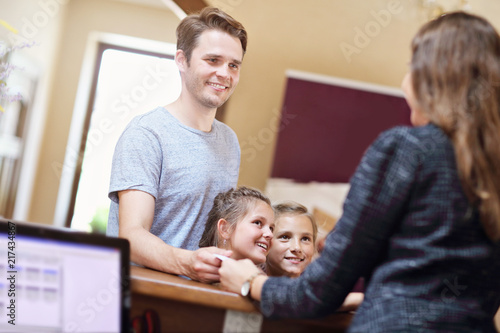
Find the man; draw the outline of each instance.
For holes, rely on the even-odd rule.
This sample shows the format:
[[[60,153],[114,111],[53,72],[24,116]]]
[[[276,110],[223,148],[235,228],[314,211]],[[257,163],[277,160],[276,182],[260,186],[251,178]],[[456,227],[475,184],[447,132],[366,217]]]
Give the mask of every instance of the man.
[[[131,244],[131,259],[134,263],[165,272],[182,275],[203,282],[219,281],[218,269],[221,262],[213,254],[231,255],[230,251],[214,248],[198,249],[198,243],[203,232],[208,213],[217,194],[236,186],[240,161],[240,149],[236,135],[229,127],[215,120],[216,111],[229,97],[238,83],[241,63],[246,50],[247,38],[246,32],[241,24],[225,13],[215,8],[206,8],[200,14],[186,17],[177,28],[177,49],[175,60],[180,72],[182,84],[181,94],[175,102],[137,117],[128,125],[117,144],[113,160],[109,197],[112,201],[107,234],[127,238]]]

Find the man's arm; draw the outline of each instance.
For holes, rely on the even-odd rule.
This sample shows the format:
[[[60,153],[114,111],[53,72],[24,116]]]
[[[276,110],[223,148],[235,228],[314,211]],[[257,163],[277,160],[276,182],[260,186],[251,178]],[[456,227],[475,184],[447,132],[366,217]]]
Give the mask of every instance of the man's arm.
[[[221,262],[213,255],[216,253],[227,256],[231,255],[230,251],[220,249],[213,247],[200,249],[195,251],[191,251],[173,247],[165,243],[161,239],[150,232],[154,217],[155,203],[155,198],[149,194],[145,192],[137,190],[126,190],[118,192],[119,204],[119,237],[128,239],[131,245],[131,260],[135,263],[161,271],[174,274],[183,275],[195,280],[208,283],[212,282],[219,281],[219,276],[218,272]]]

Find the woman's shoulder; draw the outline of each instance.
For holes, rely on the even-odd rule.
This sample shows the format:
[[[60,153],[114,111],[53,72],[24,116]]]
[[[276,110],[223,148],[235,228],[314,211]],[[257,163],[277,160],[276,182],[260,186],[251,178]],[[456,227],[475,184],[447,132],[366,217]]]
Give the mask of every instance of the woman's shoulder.
[[[431,124],[419,127],[398,126],[382,132],[368,149],[361,163],[371,163],[375,162],[386,165],[390,161],[399,165],[404,165],[410,170],[428,163],[425,161],[438,161],[449,160],[451,164],[454,160],[454,151],[451,142],[443,131],[437,126]]]
[[[381,133],[377,138],[374,143],[376,146],[389,148],[390,147],[403,147],[406,149],[417,149],[421,152],[427,150],[434,150],[442,147],[446,147],[450,145],[450,141],[444,132],[437,126],[433,124],[428,124],[428,125],[416,127],[404,126],[398,126],[387,130]]]
[[[391,128],[384,131],[379,135],[378,139],[387,140],[391,139],[391,138],[399,140],[408,140],[412,141],[425,139],[430,137],[437,138],[446,138],[446,134],[442,130],[441,128],[431,123],[423,126],[396,126]]]

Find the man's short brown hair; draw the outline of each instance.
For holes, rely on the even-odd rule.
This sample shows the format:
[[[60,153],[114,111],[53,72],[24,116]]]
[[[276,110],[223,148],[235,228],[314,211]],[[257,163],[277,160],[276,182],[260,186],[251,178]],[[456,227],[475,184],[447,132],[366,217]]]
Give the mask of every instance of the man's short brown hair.
[[[247,41],[247,34],[242,24],[226,13],[217,8],[207,7],[197,14],[190,15],[183,19],[177,28],[176,32],[177,38],[177,49],[183,50],[187,60],[189,63],[193,49],[197,46],[199,37],[204,31],[211,30],[217,30],[225,32],[234,37],[240,40],[244,55],[246,51]]]

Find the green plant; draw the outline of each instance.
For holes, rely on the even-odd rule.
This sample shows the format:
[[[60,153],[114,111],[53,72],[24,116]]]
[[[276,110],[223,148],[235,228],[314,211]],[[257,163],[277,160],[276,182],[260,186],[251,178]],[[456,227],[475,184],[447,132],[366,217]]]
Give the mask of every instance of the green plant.
[[[89,225],[91,229],[91,232],[96,233],[104,234],[106,233],[108,217],[109,215],[109,207],[97,207],[96,212],[93,217],[91,223],[90,221]]]

